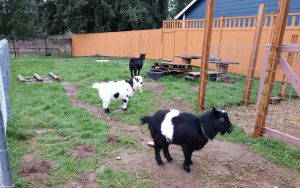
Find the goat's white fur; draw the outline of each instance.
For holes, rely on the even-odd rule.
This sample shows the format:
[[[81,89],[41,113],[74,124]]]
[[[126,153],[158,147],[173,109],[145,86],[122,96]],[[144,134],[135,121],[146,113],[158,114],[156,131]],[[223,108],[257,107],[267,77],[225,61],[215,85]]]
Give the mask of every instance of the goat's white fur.
[[[116,81],[112,81],[100,83],[93,83],[92,87],[98,90],[99,96],[101,99],[103,103],[103,109],[108,109],[109,105],[112,100],[121,99],[122,101],[122,105],[121,107],[124,111],[127,107],[127,104],[129,100],[129,98],[133,96],[135,91],[139,89],[141,93],[141,88],[143,84],[143,80],[141,76],[135,76],[133,79],[133,86],[130,85],[126,80]],[[117,94],[118,92],[118,96],[116,98],[115,94]]]
[[[173,138],[174,126],[172,122],[172,119],[180,114],[181,113],[177,110],[173,110],[174,109],[170,110],[166,115],[165,118],[162,123],[161,126],[161,130],[162,134],[166,137],[168,142],[172,142]]]

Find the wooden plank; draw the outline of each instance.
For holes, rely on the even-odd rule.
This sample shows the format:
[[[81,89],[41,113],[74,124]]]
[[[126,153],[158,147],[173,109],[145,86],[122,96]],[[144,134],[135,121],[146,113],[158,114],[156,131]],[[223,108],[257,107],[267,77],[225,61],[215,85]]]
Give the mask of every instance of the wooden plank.
[[[282,70],[286,73],[286,76],[289,81],[294,88],[298,95],[299,97],[300,95],[300,81],[290,64],[287,62],[283,56],[281,56],[280,63],[279,65]]]
[[[289,145],[296,146],[300,146],[300,139],[296,137],[289,135],[286,134],[275,130],[270,128],[264,127],[263,130],[263,134],[276,139],[279,139],[289,144]]]
[[[58,81],[60,81],[60,77],[51,72],[47,73],[54,79]]]
[[[207,78],[208,64],[210,53],[210,48],[212,32],[212,27],[214,11],[214,7],[215,1],[213,0],[207,0],[206,7],[206,11],[205,26],[203,42],[202,54],[201,65],[201,70],[199,87],[198,106],[198,110],[204,110],[205,96],[207,82]]]
[[[261,91],[259,94],[261,99],[258,101],[258,105],[255,124],[255,129],[253,135],[254,138],[261,136],[265,125],[266,116],[267,116],[270,98],[276,74],[276,70],[278,66],[281,50],[282,43],[286,27],[288,15],[290,4],[290,0],[279,0],[278,13],[276,17],[276,21],[274,30],[273,30],[271,46],[270,53],[268,60],[266,72]]]
[[[254,77],[256,66],[257,58],[259,50],[259,46],[261,37],[262,31],[264,25],[266,12],[266,5],[264,4],[260,4],[258,12],[257,21],[257,22],[253,44],[252,50],[251,53],[250,60],[246,82],[243,99],[245,107],[246,106],[248,106],[250,101],[251,90],[252,86],[252,82]]]
[[[25,78],[21,75],[17,75],[17,76],[19,80],[19,81],[24,82],[25,82]]]
[[[293,72],[287,72],[283,71],[284,73],[281,83],[281,85],[279,95],[281,97],[285,97],[286,95],[286,89],[287,81],[286,74],[290,74]],[[294,57],[294,53],[293,52],[289,52],[288,54],[288,58],[287,60],[289,65],[292,66],[293,61]],[[296,44],[298,40],[298,35],[292,35],[291,42],[291,44]],[[282,64],[280,61],[280,65]],[[300,96],[299,93],[298,95]]]
[[[43,81],[43,78],[39,75],[36,73],[35,72],[34,76],[37,80],[38,81]]]
[[[282,47],[282,51],[285,52],[294,52],[299,53],[300,51],[300,45],[296,45],[295,44],[291,45],[283,45]]]

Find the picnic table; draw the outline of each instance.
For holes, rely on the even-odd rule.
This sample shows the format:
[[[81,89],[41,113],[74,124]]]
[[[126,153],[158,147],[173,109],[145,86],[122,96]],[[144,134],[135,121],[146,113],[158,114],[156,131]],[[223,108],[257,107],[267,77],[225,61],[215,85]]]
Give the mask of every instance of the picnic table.
[[[223,73],[222,74],[221,77],[221,81],[225,81],[228,74],[228,68],[230,64],[240,64],[237,62],[230,61],[216,60],[210,60],[209,63],[216,64],[217,68],[216,66],[216,71],[219,72]]]
[[[187,55],[175,55],[175,57],[181,58],[183,62],[183,63],[190,64],[191,64],[192,59],[201,59],[202,57],[202,55],[189,55],[191,56]],[[221,58],[212,56],[211,55],[210,60],[221,60],[219,59]]]

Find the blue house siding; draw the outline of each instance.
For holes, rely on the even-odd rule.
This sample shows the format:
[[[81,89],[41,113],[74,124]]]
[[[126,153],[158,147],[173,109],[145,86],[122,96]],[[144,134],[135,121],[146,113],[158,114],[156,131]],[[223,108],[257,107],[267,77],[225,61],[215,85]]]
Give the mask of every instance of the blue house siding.
[[[259,4],[263,4],[261,3],[267,4],[267,12],[268,14],[277,11],[278,5],[279,0],[215,0],[215,10],[214,17],[217,18],[221,16],[245,16],[256,15],[258,10]],[[205,18],[206,0],[199,0],[185,12],[185,19],[200,19]],[[300,4],[299,0],[291,0],[290,12],[300,12]],[[182,19],[183,16],[182,16],[178,19]]]

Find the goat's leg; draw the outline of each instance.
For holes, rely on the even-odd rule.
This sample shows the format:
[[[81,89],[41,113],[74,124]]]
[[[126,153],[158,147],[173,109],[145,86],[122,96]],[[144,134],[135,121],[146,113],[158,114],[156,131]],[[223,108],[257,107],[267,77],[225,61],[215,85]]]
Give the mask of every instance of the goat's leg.
[[[134,69],[134,76],[137,76],[137,69]]]
[[[108,107],[109,107],[110,101],[106,101],[105,100],[101,101],[103,102],[103,109],[106,113],[110,113],[110,111]]]
[[[133,77],[133,70],[134,69],[130,68],[131,77]]]
[[[183,168],[186,172],[190,172],[190,165],[193,164],[191,160],[193,150],[191,149],[187,146],[182,146],[182,148],[184,155],[185,159],[183,164]]]
[[[167,160],[168,162],[172,162],[173,160],[173,159],[170,154],[168,149],[169,145],[170,144],[166,144],[163,146],[163,150],[164,156]]]
[[[127,105],[129,98],[128,97],[124,97],[122,100],[122,106],[121,107],[123,111],[127,111]]]
[[[154,146],[155,152],[155,158],[159,166],[160,165],[164,165],[163,160],[162,162],[160,154],[161,148],[161,147],[156,141],[154,145],[156,146]]]
[[[140,70],[142,69],[138,69],[138,75],[140,75]]]

